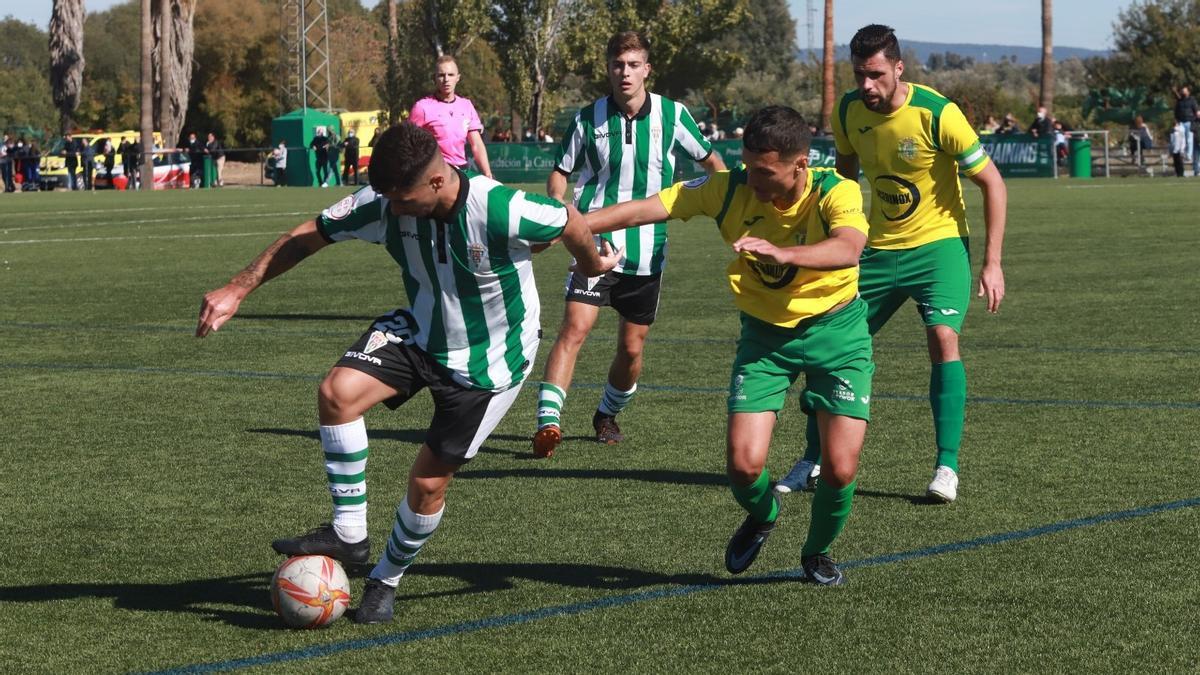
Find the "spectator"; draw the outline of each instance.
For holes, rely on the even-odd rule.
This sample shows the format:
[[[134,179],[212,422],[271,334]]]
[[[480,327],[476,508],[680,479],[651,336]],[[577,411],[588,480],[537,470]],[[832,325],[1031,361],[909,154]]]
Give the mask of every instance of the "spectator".
[[[1129,130],[1128,139],[1128,145],[1130,153],[1133,158],[1135,163],[1139,166],[1144,165],[1144,152],[1153,148],[1153,138],[1150,130],[1145,123],[1142,115],[1137,115],[1131,125]]]
[[[1187,86],[1183,86],[1176,93],[1176,102],[1174,108],[1175,122],[1183,125],[1183,134],[1185,138],[1186,151],[1184,156],[1186,161],[1193,162],[1195,146],[1192,135],[1194,122],[1200,112],[1200,107]]]
[[[136,189],[136,175],[137,169],[136,148],[136,144],[127,137],[122,137],[117,148],[117,153],[120,157],[123,174],[126,180],[126,189],[131,190]]]
[[[0,179],[3,183],[3,188],[5,193],[10,193],[15,191],[15,187],[13,179],[13,165],[15,157],[15,144],[7,133],[4,133],[2,142],[0,142]]]
[[[116,152],[110,140],[106,138],[103,142],[102,150],[103,160],[103,164],[105,169],[106,177],[109,182],[109,186],[113,187],[112,181],[113,173],[115,166],[115,158]]]
[[[23,191],[38,191],[40,186],[40,177],[39,166],[41,157],[39,148],[36,141],[32,141],[24,148],[25,156],[25,161],[23,161],[24,181]]]
[[[215,171],[215,186],[223,186],[223,172],[225,161],[225,152],[223,146],[217,139],[215,133],[210,131],[207,136],[207,141],[205,145],[208,154],[214,163]]]
[[[1003,135],[1019,134],[1022,131],[1014,116],[1011,112],[1006,114],[1002,123],[995,133]]]
[[[1177,177],[1184,177],[1184,161],[1187,148],[1187,138],[1191,136],[1190,127],[1186,127],[1182,121],[1177,121],[1173,127],[1169,137],[1170,151],[1173,161],[1174,170]]]
[[[485,144],[482,137],[483,125],[471,101],[456,94],[456,88],[461,76],[454,56],[444,55],[436,59],[434,76],[435,92],[417,101],[410,112],[409,121],[430,131],[438,141],[442,154],[449,163],[461,169],[467,166],[466,149],[469,145],[475,165],[480,173],[490,178],[492,174]],[[528,141],[537,141],[531,129],[526,132]]]
[[[285,141],[281,140],[276,148],[272,151],[272,159],[274,160],[273,179],[276,186],[281,186],[286,184],[286,170],[288,151]]]
[[[93,177],[94,177],[96,148],[95,144],[91,142],[80,142],[80,149],[83,189],[90,191],[94,190]]]
[[[1038,106],[1035,119],[1029,126],[1029,133],[1036,138],[1041,138],[1048,137],[1053,133],[1052,121],[1048,116],[1045,106]]]
[[[1191,127],[1192,135],[1193,151],[1191,159],[1193,172],[1193,177],[1200,176],[1200,146],[1200,110],[1198,110],[1196,116],[1193,120]]]
[[[79,189],[77,172],[79,159],[78,156],[78,144],[71,133],[67,132],[63,138],[63,150],[62,150],[67,179],[67,186],[68,190],[74,191]]]
[[[318,126],[315,131],[315,134],[309,146],[314,152],[315,157],[316,179],[317,184],[321,187],[328,187],[328,170],[329,154],[328,150],[329,144],[329,140],[326,135],[326,128],[323,126]]]
[[[341,141],[334,130],[331,127],[328,131],[329,144],[328,149],[328,177],[327,182],[331,182],[335,185],[340,186],[341,184],[339,163],[341,152]]]
[[[187,152],[190,164],[189,173],[189,183],[191,188],[198,188],[202,183],[203,167],[206,150],[204,143],[198,139],[195,132],[189,132],[187,140],[184,145],[180,150]]]
[[[992,134],[997,133],[1001,126],[1000,122],[992,115],[988,115],[987,119],[981,130],[981,135]]]
[[[359,142],[354,129],[350,129],[341,144],[343,152],[342,184],[346,185],[350,184],[350,173],[353,172],[354,176],[354,185],[359,185],[359,179],[358,167],[359,159]]]
[[[1057,119],[1053,121],[1053,128],[1056,156],[1060,163],[1065,163],[1068,156],[1068,145],[1066,133],[1069,130]]]
[[[545,143],[553,143],[554,141],[553,137],[549,134],[547,130],[543,128],[539,133],[539,141]]]
[[[744,134],[744,127],[735,127],[733,134],[733,138],[738,139],[742,139]]]

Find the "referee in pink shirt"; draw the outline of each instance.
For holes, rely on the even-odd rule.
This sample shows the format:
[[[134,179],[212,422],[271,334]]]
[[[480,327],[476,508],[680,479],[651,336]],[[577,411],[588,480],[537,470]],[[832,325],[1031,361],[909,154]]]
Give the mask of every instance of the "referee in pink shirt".
[[[467,167],[465,147],[469,141],[474,159],[480,172],[490,178],[492,174],[485,145],[481,134],[483,126],[470,99],[454,94],[460,78],[458,66],[453,56],[444,54],[436,59],[435,90],[433,95],[422,98],[415,103],[410,113],[409,121],[430,131],[437,140],[442,153],[449,164],[462,169]]]

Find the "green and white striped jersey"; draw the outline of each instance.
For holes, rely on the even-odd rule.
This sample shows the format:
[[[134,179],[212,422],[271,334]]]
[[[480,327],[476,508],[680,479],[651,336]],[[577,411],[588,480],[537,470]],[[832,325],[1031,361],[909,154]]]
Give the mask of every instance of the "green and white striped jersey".
[[[674,182],[674,164],[672,152],[676,147],[697,161],[705,159],[712,151],[711,145],[701,134],[694,120],[684,105],[655,94],[648,94],[641,110],[631,118],[627,118],[611,96],[596,101],[580,110],[573,120],[557,153],[555,170],[567,176],[578,169],[580,174],[575,186],[574,199],[577,208],[584,213],[615,204],[654,195]],[[614,271],[626,274],[644,276],[660,273],[664,267],[667,248],[667,227],[662,222],[600,235],[616,248],[625,247],[625,256]]]
[[[388,326],[389,337],[419,347],[452,372],[454,379],[465,386],[499,392],[520,384],[530,371],[538,348],[540,304],[532,270],[530,244],[550,241],[563,233],[567,219],[566,208],[554,200],[507,187],[483,175],[460,173],[460,189],[455,207],[445,220],[392,215],[388,199],[366,187],[327,208],[317,219],[318,230],[331,242],[358,239],[384,245],[401,268],[409,306]]]

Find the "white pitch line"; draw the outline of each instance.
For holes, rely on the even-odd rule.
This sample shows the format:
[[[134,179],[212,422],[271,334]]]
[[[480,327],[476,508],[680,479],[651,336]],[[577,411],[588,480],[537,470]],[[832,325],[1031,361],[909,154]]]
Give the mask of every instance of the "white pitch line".
[[[86,227],[112,225],[132,225],[194,221],[220,221],[264,217],[307,215],[314,213],[311,211],[304,211],[300,212],[282,212],[230,215],[224,216],[200,216],[136,220],[116,222],[110,221],[102,221],[86,223],[70,223],[51,225],[10,228],[0,227],[0,234],[37,230],[77,228]]]
[[[38,211],[30,212],[8,212],[0,213],[0,219],[47,215],[93,214],[100,210],[105,213],[151,211],[163,211],[177,209],[186,209],[191,210],[196,208],[213,209],[242,208],[248,206],[243,204],[223,205],[188,205],[179,204],[154,207],[134,207],[119,209],[90,209],[49,212]],[[249,205],[253,206],[268,206],[266,205]]]
[[[69,238],[25,240],[7,241],[0,241],[0,245],[81,242],[98,242],[132,240],[169,239],[196,238],[241,237],[266,235],[270,234],[281,235],[286,231],[251,232],[225,233],[197,234],[161,235],[129,236],[101,237]]]

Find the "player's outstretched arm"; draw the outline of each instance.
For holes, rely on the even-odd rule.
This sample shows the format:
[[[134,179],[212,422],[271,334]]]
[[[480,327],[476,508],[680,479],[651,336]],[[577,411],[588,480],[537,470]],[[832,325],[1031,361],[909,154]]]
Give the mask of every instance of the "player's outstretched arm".
[[[601,250],[597,252],[592,234],[583,215],[573,206],[567,205],[568,219],[561,238],[568,251],[574,256],[576,262],[572,269],[579,271],[583,275],[591,277],[602,275],[615,267],[623,254],[623,250],[612,251],[608,242],[601,242]]]
[[[257,256],[249,265],[236,275],[225,285],[206,294],[203,299],[195,335],[202,338],[218,329],[237,312],[241,302],[247,295],[268,280],[280,275],[328,244],[318,231],[315,220],[310,220],[298,226],[278,239]]]
[[[603,208],[599,210],[590,212],[586,216],[587,226],[593,234],[600,234],[641,225],[665,221],[669,219],[670,215],[659,196],[655,195],[643,199],[626,202]]]
[[[820,270],[835,270],[857,266],[866,241],[866,235],[853,227],[840,227],[832,230],[829,238],[815,244],[780,248],[763,239],[752,237],[742,237],[733,243],[733,249],[739,253],[748,252],[760,261],[772,264],[781,264]]]
[[[1001,263],[1003,240],[1006,224],[1007,192],[1005,183],[994,163],[989,163],[984,169],[970,178],[981,190],[983,194],[986,235],[984,261],[979,280],[978,297],[986,298],[988,312],[996,313],[1005,295],[1005,281]]]

